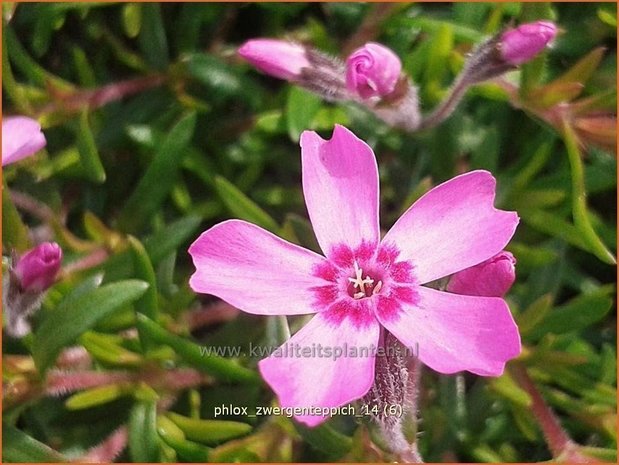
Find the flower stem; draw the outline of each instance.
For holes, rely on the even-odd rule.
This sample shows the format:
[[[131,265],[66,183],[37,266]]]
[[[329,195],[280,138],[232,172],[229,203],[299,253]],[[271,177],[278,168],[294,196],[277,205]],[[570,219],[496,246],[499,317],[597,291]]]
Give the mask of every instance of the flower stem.
[[[470,85],[462,73],[451,88],[447,97],[427,116],[423,118],[419,126],[418,130],[430,129],[436,127],[451,115],[464,96]]]
[[[515,364],[512,368],[512,372],[516,380],[523,389],[528,393],[532,400],[531,410],[538,421],[547,444],[554,458],[569,462],[578,463],[594,463],[592,459],[583,455],[579,450],[579,446],[575,443],[572,440],[562,427],[558,419],[554,413],[544,400],[528,373],[524,366]]]

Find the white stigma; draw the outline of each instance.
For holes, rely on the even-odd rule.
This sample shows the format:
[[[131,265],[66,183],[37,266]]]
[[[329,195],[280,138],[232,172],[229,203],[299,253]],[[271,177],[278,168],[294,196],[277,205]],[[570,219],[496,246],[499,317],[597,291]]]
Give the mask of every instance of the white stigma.
[[[354,288],[358,288],[359,292],[354,293],[353,296],[354,299],[360,299],[366,297],[365,290],[365,285],[372,285],[375,281],[368,276],[362,279],[363,273],[362,269],[359,266],[356,260],[354,262],[355,274],[355,278],[348,278],[351,283],[352,283]],[[379,290],[382,284],[379,280],[379,287],[377,284]],[[374,290],[374,294],[379,291]]]

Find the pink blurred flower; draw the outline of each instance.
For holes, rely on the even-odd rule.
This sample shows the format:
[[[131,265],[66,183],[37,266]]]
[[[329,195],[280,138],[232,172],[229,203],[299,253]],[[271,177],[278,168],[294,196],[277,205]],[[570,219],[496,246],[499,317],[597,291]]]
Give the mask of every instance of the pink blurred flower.
[[[519,221],[516,213],[494,209],[495,179],[487,171],[476,171],[458,176],[432,189],[409,208],[381,240],[379,222],[379,181],[376,160],[371,148],[344,127],[336,126],[331,140],[325,141],[314,132],[306,131],[301,136],[303,189],[310,218],[324,257],[286,241],[252,224],[238,220],[225,221],[204,232],[188,249],[197,268],[189,282],[196,292],[212,294],[249,313],[264,315],[317,314],[274,354],[258,363],[261,374],[277,395],[283,407],[337,407],[364,396],[375,382],[375,360],[373,356],[306,356],[321,347],[331,351],[355,349],[359,355],[378,347],[386,329],[411,350],[417,349],[421,361],[438,372],[451,373],[466,370],[483,376],[498,376],[503,372],[505,363],[520,353],[519,333],[507,305],[502,298],[461,295],[439,291],[422,285],[480,263],[501,251],[511,238]],[[320,415],[298,415],[297,420],[314,427],[326,419]]]
[[[13,269],[14,274],[18,280],[21,290],[28,292],[39,293],[50,287],[54,282],[61,265],[62,259],[62,250],[58,244],[51,242],[47,242],[39,245],[29,251],[19,258]]]
[[[509,291],[515,280],[515,267],[516,261],[513,255],[507,251],[502,252],[491,258],[479,264],[461,271],[452,276],[447,286],[447,291],[459,294],[494,297],[502,297]]]
[[[299,78],[303,68],[310,67],[305,48],[302,45],[286,41],[271,39],[255,39],[245,42],[238,50],[238,54],[254,66],[265,73],[281,79],[290,80],[294,80]]]
[[[42,132],[39,123],[31,118],[19,116],[13,117],[4,117],[2,123],[2,166],[18,161],[35,153],[46,145],[46,139]]]
[[[501,36],[500,45],[500,51],[502,59],[512,65],[519,65],[532,59],[546,47],[555,37],[557,33],[557,28],[555,24],[549,21],[535,21],[537,22],[523,24],[516,28],[505,31]]]
[[[400,60],[396,54],[386,47],[377,43],[370,42],[353,52],[346,60],[346,85],[349,91],[360,96],[364,99],[374,97],[382,97],[393,92],[400,76],[402,66]]]

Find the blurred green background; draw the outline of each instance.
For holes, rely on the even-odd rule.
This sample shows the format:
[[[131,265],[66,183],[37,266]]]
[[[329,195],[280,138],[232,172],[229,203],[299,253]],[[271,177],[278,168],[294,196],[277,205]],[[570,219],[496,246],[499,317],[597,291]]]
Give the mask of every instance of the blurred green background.
[[[199,354],[199,346],[278,344],[285,333],[278,321],[240,313],[208,296],[196,296],[187,285],[192,268],[186,249],[201,231],[227,218],[244,218],[306,247],[316,249],[301,193],[299,134],[310,128],[329,138],[334,124],[344,124],[373,147],[378,159],[381,181],[381,224],[387,229],[411,203],[431,187],[459,173],[478,168],[490,170],[498,180],[497,207],[518,212],[522,221],[508,249],[517,257],[517,281],[507,298],[521,331],[524,350],[519,360],[572,439],[590,456],[616,461],[616,317],[615,313],[616,195],[616,5],[612,3],[409,3],[387,4],[346,3],[169,3],[3,3],[2,101],[4,114],[24,114],[40,120],[49,144],[39,155],[3,169],[3,255],[25,250],[37,240],[55,240],[64,247],[64,278],[51,289],[35,319],[34,334],[21,340],[3,337],[3,461],[58,461],[79,458],[123,424],[127,426],[129,444],[118,461],[382,461],[390,458],[370,443],[367,425],[341,417],[310,431],[285,418],[229,416],[226,423],[213,423],[213,407],[222,403],[247,406],[270,405],[274,396],[257,375],[255,359],[224,360]],[[275,37],[301,41],[341,58],[370,39],[393,48],[418,87],[425,113],[443,98],[473,46],[506,26],[538,19],[554,19],[562,31],[550,51],[499,81],[475,86],[449,120],[436,129],[413,135],[389,128],[355,104],[329,104],[287,83],[260,74],[236,56],[236,48],[251,37]],[[440,376],[426,368],[420,402],[419,448],[426,461],[544,461],[552,458],[531,408],[531,398],[510,372],[495,380],[471,375]],[[108,381],[95,386],[63,377],[56,358],[66,346],[84,346],[93,366]],[[289,319],[293,332],[303,320]]]

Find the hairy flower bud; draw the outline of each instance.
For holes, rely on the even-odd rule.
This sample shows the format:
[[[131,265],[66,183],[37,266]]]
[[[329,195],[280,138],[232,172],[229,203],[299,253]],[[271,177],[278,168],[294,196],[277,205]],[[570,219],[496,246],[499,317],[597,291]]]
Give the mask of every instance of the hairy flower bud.
[[[516,261],[514,257],[510,252],[503,251],[495,256],[475,266],[466,269],[454,274],[451,278],[447,286],[447,291],[458,294],[494,297],[503,297],[511,287],[515,280],[515,267]]]
[[[62,250],[58,244],[47,242],[39,245],[20,257],[14,267],[13,272],[17,279],[22,290],[28,292],[42,292],[52,285],[60,268],[62,259]]]
[[[505,31],[502,35],[500,41],[500,53],[503,60],[508,63],[515,66],[526,62],[532,59],[546,47],[555,37],[557,32],[557,28],[555,24],[549,21],[535,21],[537,22],[523,24],[516,28]]]
[[[2,166],[18,161],[35,153],[46,145],[46,139],[42,132],[39,123],[31,118],[19,116],[13,117],[5,117],[2,122]]]
[[[361,98],[366,99],[373,97],[383,97],[393,92],[400,77],[402,66],[400,60],[396,54],[389,49],[379,44],[370,42],[353,52],[346,60],[346,84],[349,91],[360,96]]]
[[[300,78],[302,70],[311,66],[307,56],[305,47],[299,44],[280,40],[270,39],[254,39],[246,42],[239,48],[238,54],[258,69],[269,75],[282,79],[289,80],[296,80]]]

